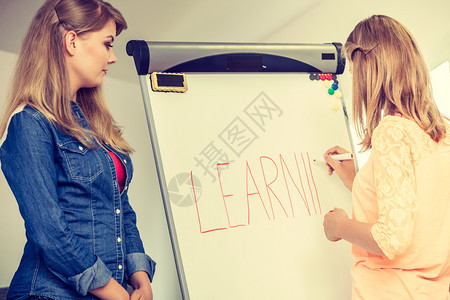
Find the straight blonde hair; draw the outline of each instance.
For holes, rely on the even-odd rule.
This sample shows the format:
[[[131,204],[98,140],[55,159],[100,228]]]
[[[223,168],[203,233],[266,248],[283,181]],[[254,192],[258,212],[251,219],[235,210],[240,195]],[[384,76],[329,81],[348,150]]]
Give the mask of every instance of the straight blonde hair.
[[[109,20],[113,19],[116,24],[116,36],[127,27],[127,23],[119,11],[106,2],[99,0],[47,0],[40,8],[34,17],[22,43],[13,79],[6,102],[5,113],[0,124],[0,136],[4,135],[7,128],[8,121],[13,112],[20,106],[29,105],[40,111],[50,121],[66,133],[72,136],[91,149],[96,147],[95,142],[101,145],[104,143],[123,153],[130,153],[134,150],[122,136],[122,131],[112,118],[100,87],[88,88],[81,88],[77,93],[77,102],[88,120],[91,130],[87,130],[79,125],[74,118],[71,106],[69,87],[69,82],[64,55],[64,36],[66,32],[72,30],[79,35],[93,31],[101,30]]]
[[[439,142],[446,134],[446,127],[444,119],[438,110],[433,98],[429,72],[418,46],[415,40],[407,29],[395,19],[381,15],[375,15],[358,23],[345,42],[344,52],[353,69],[353,117],[357,133],[362,140],[363,150],[369,150],[372,145],[371,141],[373,132],[384,115],[390,115],[399,114],[416,122],[434,141]]]

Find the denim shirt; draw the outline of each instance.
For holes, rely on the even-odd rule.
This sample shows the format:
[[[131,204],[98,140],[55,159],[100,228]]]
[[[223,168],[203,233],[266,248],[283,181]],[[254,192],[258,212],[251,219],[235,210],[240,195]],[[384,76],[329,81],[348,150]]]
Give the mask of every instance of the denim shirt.
[[[26,106],[11,117],[6,138],[0,146],[1,168],[16,199],[25,225],[27,240],[19,267],[12,280],[9,290],[8,299],[23,299],[30,295],[43,296],[55,299],[96,299],[89,291],[106,285],[112,277],[126,288],[128,277],[136,271],[146,271],[152,281],[155,268],[155,262],[145,253],[136,224],[136,215],[129,203],[127,193],[133,171],[133,167],[129,156],[105,146],[119,157],[126,170],[126,182],[123,191],[119,191],[114,162],[106,150],[102,146],[90,151],[77,140],[63,132],[47,120],[42,113],[29,106]],[[86,118],[77,104],[72,101],[72,109],[76,118],[84,128],[89,128]]]

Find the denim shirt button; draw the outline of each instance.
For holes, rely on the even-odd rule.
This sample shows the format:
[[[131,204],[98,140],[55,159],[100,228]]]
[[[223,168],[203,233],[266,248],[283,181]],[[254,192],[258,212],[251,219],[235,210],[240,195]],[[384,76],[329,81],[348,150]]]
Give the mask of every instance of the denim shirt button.
[[[121,242],[121,238],[119,236],[117,239],[118,244],[119,243]]]
[[[116,209],[116,214],[120,214],[121,210],[120,212],[120,209]]]
[[[83,147],[81,146],[78,147],[80,151],[83,151]]]
[[[125,186],[124,189],[125,192],[127,190],[127,186]]]
[[[127,162],[127,160],[125,158],[124,161],[125,165]]]
[[[123,267],[120,263],[118,266],[119,271],[120,269],[121,271]]]

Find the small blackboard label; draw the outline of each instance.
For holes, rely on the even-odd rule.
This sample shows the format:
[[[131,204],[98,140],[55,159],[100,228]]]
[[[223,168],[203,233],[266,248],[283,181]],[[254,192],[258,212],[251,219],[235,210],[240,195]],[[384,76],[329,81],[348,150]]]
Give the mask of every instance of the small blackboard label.
[[[186,78],[185,74],[177,73],[171,73],[153,72],[150,77],[153,91],[158,92],[187,92],[187,85]]]

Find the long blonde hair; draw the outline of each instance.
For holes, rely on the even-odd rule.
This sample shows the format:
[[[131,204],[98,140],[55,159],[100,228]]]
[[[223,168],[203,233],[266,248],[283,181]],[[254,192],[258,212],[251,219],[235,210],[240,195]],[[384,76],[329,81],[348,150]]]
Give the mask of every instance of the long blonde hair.
[[[47,0],[40,8],[34,17],[22,44],[13,79],[6,102],[5,114],[0,124],[0,137],[4,134],[7,127],[8,119],[17,108],[23,105],[29,105],[42,112],[47,119],[91,149],[95,147],[94,139],[99,144],[105,143],[117,150],[124,153],[132,153],[133,149],[122,136],[121,128],[114,121],[108,109],[100,87],[88,88],[81,88],[77,93],[76,99],[89,123],[91,130],[84,129],[74,120],[70,99],[69,82],[64,55],[64,35],[67,31],[74,30],[78,36],[88,32],[101,30],[109,20],[113,19],[116,24],[116,36],[127,27],[127,23],[119,11],[106,2],[99,0]]]
[[[358,23],[347,39],[344,52],[353,69],[353,116],[356,129],[362,140],[363,151],[371,148],[372,133],[384,115],[393,115],[397,113],[416,122],[434,141],[438,142],[445,136],[446,132],[445,122],[436,105],[433,98],[429,72],[422,55],[415,40],[407,29],[397,21],[389,17],[381,15],[375,15]]]

